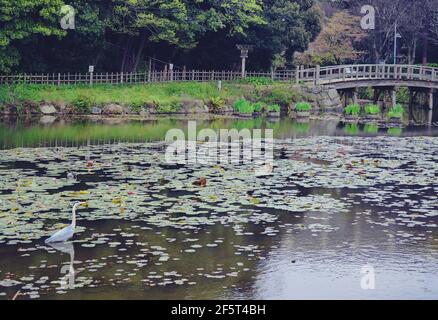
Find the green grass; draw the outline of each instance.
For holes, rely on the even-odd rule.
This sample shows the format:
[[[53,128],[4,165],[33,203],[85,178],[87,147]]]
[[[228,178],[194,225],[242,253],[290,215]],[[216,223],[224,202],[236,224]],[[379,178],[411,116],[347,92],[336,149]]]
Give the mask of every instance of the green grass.
[[[11,104],[19,105],[25,102],[32,102],[36,103],[47,102],[57,104],[65,104],[73,107],[77,113],[85,113],[90,111],[92,107],[96,106],[100,107],[106,104],[115,103],[129,107],[134,111],[140,111],[144,105],[155,105],[158,112],[170,112],[177,111],[183,104],[184,100],[200,100],[219,113],[225,105],[231,105],[236,101],[243,98],[247,100],[261,102],[254,107],[258,109],[267,105],[287,105],[295,101],[297,96],[292,87],[283,83],[275,83],[264,85],[266,79],[257,79],[255,87],[233,82],[224,82],[221,91],[218,90],[216,83],[204,83],[194,82],[133,85],[95,85],[91,87],[87,85],[62,86],[48,85],[31,85],[23,84],[0,87],[0,106]]]
[[[236,101],[233,106],[234,110],[240,113],[242,113],[249,114],[254,112],[255,110],[254,104],[244,99],[239,99],[241,100]]]
[[[380,113],[380,106],[373,104],[369,104],[365,106],[365,113],[371,115],[376,115]]]
[[[360,105],[356,104],[349,104],[344,110],[345,114],[347,115],[351,115],[356,116],[360,114]]]
[[[296,104],[296,111],[301,112],[305,112],[310,111],[312,107],[310,103],[304,102],[300,102]]]
[[[391,108],[388,113],[388,117],[391,118],[396,118],[400,119],[402,118],[405,111],[404,112],[404,108],[399,104],[397,104]]]
[[[277,104],[271,104],[273,105],[268,105],[268,108],[267,106],[268,111],[273,112],[279,112],[281,111],[281,107]]]

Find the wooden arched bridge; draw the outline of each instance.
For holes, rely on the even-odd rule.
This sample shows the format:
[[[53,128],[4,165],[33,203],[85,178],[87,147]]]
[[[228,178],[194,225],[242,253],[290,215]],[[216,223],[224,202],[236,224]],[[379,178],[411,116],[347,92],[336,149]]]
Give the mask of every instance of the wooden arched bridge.
[[[428,104],[431,109],[433,106],[433,95],[434,89],[438,89],[438,68],[423,66],[409,65],[363,64],[365,65],[345,65],[309,68],[298,67],[295,72],[296,82],[311,82],[317,86],[330,86],[338,90],[344,97],[345,104],[350,97],[356,103],[358,89],[372,87],[374,90],[374,101],[377,102],[382,94],[389,93],[393,104],[396,104],[396,88],[401,87],[405,87],[409,88],[411,101],[413,101],[418,93],[424,93],[428,94]]]

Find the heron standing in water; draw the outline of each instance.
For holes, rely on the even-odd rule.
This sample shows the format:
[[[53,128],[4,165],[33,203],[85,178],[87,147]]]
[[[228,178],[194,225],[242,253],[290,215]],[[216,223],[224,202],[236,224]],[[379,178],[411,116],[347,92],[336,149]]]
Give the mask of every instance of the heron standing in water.
[[[76,225],[76,210],[79,206],[87,204],[84,202],[77,202],[73,205],[72,212],[72,223],[68,226],[58,231],[49,238],[45,240],[45,243],[49,243],[64,242],[72,238],[74,234]]]

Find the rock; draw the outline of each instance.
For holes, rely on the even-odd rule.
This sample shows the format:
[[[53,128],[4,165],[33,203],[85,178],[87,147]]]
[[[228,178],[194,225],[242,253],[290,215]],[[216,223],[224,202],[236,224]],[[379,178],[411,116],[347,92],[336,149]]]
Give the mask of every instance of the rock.
[[[106,115],[108,115],[119,114],[117,115],[123,114],[124,108],[121,106],[117,104],[110,104],[105,106],[104,107],[102,113]]]
[[[184,99],[180,101],[181,105],[181,108],[180,112],[185,113],[204,113],[208,112],[208,108],[204,103],[202,100],[194,99]]]
[[[124,106],[123,113],[128,114],[135,114],[136,112],[129,106],[125,107]]]
[[[150,113],[148,109],[143,108],[140,112],[139,115],[142,117],[146,117],[150,115]]]
[[[339,94],[337,90],[335,89],[330,89],[328,92],[328,94],[329,98],[333,100],[338,99],[339,99]]]
[[[95,107],[93,107],[91,113],[94,115],[100,115],[102,112],[101,108]]]
[[[45,104],[40,106],[40,111],[42,114],[49,115],[56,114],[57,112],[56,108],[52,105]]]

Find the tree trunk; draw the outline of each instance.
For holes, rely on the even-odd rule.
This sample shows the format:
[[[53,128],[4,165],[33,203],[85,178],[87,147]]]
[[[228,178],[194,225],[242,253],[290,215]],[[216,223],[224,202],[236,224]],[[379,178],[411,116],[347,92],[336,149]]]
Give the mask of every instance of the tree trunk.
[[[423,36],[423,45],[422,60],[422,64],[425,65],[428,63],[428,37],[426,33]]]
[[[134,66],[133,64],[132,72],[136,72],[138,67],[138,65],[142,56],[143,52],[145,46],[146,38],[145,36],[141,36],[140,42],[135,59]]]

